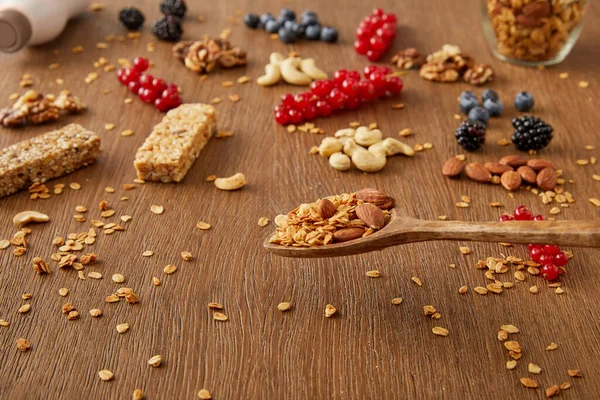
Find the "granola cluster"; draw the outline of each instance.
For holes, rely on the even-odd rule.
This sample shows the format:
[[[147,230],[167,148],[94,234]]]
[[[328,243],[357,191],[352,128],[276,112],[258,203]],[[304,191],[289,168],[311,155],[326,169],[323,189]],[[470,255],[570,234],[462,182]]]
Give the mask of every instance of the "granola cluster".
[[[421,66],[420,71],[420,76],[427,80],[438,82],[455,82],[462,78],[467,82],[473,85],[482,85],[493,80],[495,76],[494,71],[491,66],[484,64],[476,64],[474,60],[468,55],[463,52],[457,45],[444,44],[441,49],[427,56],[426,63]]]
[[[373,234],[377,230],[382,228],[388,221],[390,217],[390,210],[393,206],[393,199],[381,192],[374,189],[364,189],[358,192],[330,196],[309,204],[302,204],[285,215],[278,215],[274,221],[277,226],[276,232],[270,239],[271,243],[287,246],[300,247],[307,247],[331,244],[337,242],[344,242]],[[377,218],[375,214],[380,214],[380,222],[376,223]]]
[[[549,60],[553,58],[563,49],[572,32],[580,25],[587,0],[487,0],[487,7],[492,29],[496,38],[496,48],[499,53],[507,57],[519,60],[535,62]]]
[[[58,120],[62,112],[75,114],[83,111],[85,107],[79,99],[68,91],[62,91],[56,98],[53,94],[48,95],[44,95],[33,90],[29,90],[15,101],[11,107],[0,109],[0,123],[6,127],[17,127],[22,126],[28,123],[33,124],[41,124]]]
[[[245,65],[247,61],[246,52],[237,47],[233,47],[227,40],[217,38],[214,39],[207,36],[201,41],[183,41],[178,43],[173,46],[173,55],[184,63],[187,68],[200,74],[206,74],[213,70],[215,67],[228,68]]]

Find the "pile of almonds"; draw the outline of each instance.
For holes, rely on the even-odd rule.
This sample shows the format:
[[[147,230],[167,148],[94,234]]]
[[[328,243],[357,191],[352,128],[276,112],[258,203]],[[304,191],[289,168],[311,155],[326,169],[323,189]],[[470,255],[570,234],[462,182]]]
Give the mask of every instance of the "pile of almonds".
[[[452,178],[460,176],[463,170],[469,178],[477,182],[501,184],[506,189],[510,191],[518,190],[523,184],[530,185],[535,185],[545,191],[551,191],[555,189],[558,181],[558,174],[554,166],[550,161],[542,159],[528,159],[521,155],[510,155],[502,158],[497,162],[488,162],[481,164],[473,162],[468,164],[462,159],[457,157],[453,157],[447,160],[443,166],[442,171],[443,175]]]
[[[377,189],[367,188],[354,193],[330,196],[309,204],[302,204],[285,215],[279,215],[274,219],[277,226],[275,234],[270,238],[270,243],[287,246],[304,247],[323,245],[339,242],[345,242],[367,236],[384,227],[389,219],[390,211],[394,204],[394,199]]]

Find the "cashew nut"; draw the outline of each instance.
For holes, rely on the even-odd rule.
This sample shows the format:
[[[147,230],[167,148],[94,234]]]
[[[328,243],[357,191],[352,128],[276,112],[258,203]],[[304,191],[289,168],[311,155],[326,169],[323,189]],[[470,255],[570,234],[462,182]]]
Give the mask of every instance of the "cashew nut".
[[[295,85],[307,86],[312,82],[311,78],[303,72],[298,69],[301,63],[300,58],[293,57],[289,57],[282,62],[280,68],[283,79],[288,83]]]
[[[364,149],[358,149],[354,151],[352,157],[352,161],[357,168],[362,171],[367,172],[375,172],[380,170],[384,168],[386,164],[386,159],[385,155],[379,154],[374,154]]]
[[[279,82],[281,78],[281,74],[279,65],[275,64],[267,64],[265,67],[265,75],[261,76],[262,77],[257,78],[257,83],[262,86],[270,86],[275,84]]]
[[[385,156],[387,155],[386,152],[386,148],[385,150],[384,143],[386,141],[381,141],[377,142],[368,147],[368,151],[374,154],[381,154]]]
[[[319,147],[319,153],[321,156],[328,157],[335,153],[339,152],[343,149],[343,145],[338,139],[331,137],[325,137],[322,141]]]
[[[281,63],[285,58],[281,53],[275,52],[270,54],[270,62],[268,63],[279,66]]]
[[[357,145],[355,140],[351,138],[343,145],[343,152],[351,158],[354,153],[354,152],[360,149],[365,150],[367,149],[365,149],[358,145]]]
[[[335,132],[334,136],[339,138],[342,137],[348,137],[353,138],[355,135],[355,129],[351,128],[347,128],[345,129],[341,129]]]
[[[329,164],[335,169],[341,171],[345,171],[351,168],[351,162],[350,158],[346,155],[340,152],[335,153],[330,156],[329,160]]]
[[[315,80],[320,80],[327,79],[328,75],[316,66],[315,60],[311,58],[302,59],[300,67],[301,71],[308,75],[311,78]]]
[[[382,132],[378,129],[374,129],[372,130],[367,127],[361,126],[356,131],[354,138],[357,143],[363,146],[367,147],[378,142],[382,140],[383,137]]]
[[[236,174],[230,177],[226,178],[217,178],[214,182],[215,186],[219,189],[224,190],[236,190],[242,188],[246,184],[246,180],[244,174],[240,173],[236,173]]]
[[[13,217],[13,223],[17,226],[22,226],[32,222],[40,223],[49,221],[49,216],[45,214],[35,211],[24,211],[20,212]]]
[[[412,147],[396,139],[392,138],[388,138],[382,141],[386,156],[392,156],[398,154],[403,154],[410,157],[414,156],[415,152]]]

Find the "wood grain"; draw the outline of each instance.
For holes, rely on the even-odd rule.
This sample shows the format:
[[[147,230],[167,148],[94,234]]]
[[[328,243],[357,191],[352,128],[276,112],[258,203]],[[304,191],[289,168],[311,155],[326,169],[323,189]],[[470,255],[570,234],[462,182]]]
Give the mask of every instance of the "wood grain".
[[[472,243],[470,256],[460,255],[458,242],[426,242],[340,259],[300,260],[277,258],[261,247],[270,230],[256,225],[261,216],[271,217],[322,196],[374,186],[394,196],[409,216],[429,220],[443,214],[454,220],[475,221],[493,220],[522,203],[547,216],[549,208],[528,191],[509,197],[502,188],[443,178],[440,166],[459,150],[453,137],[457,94],[472,87],[462,83],[447,85],[425,82],[414,73],[406,75],[403,96],[317,122],[330,133],[352,121],[377,122],[387,136],[409,127],[415,132],[408,144],[431,142],[435,147],[411,159],[395,158],[378,174],[341,173],[329,167],[325,159],[307,153],[322,137],[300,133],[290,134],[273,123],[271,109],[282,93],[301,91],[286,85],[263,89],[252,83],[224,89],[220,83],[244,75],[259,77],[270,52],[295,50],[315,58],[329,74],[342,67],[361,69],[367,62],[352,51],[353,29],[370,10],[370,3],[309,1],[285,3],[296,10],[315,8],[324,22],[340,28],[341,45],[304,42],[288,47],[260,32],[226,22],[237,10],[278,13],[280,6],[266,0],[189,2],[190,15],[185,24],[186,38],[196,38],[232,27],[232,42],[249,51],[248,67],[212,73],[204,83],[171,58],[170,46],[159,42],[155,53],[146,53],[149,22],[158,16],[157,0],[135,1],[148,18],[141,41],[110,42],[107,50],[94,48],[106,35],[123,33],[115,16],[122,2],[111,0],[100,14],[88,14],[68,25],[65,35],[49,45],[1,57],[0,85],[4,98],[16,91],[22,73],[33,74],[36,90],[57,92],[56,77],[89,105],[88,113],[61,121],[79,123],[103,136],[102,153],[97,164],[52,183],[80,182],[83,188],[41,201],[31,201],[25,192],[0,200],[0,238],[12,237],[11,216],[27,208],[49,213],[52,222],[33,227],[30,251],[18,259],[8,251],[0,251],[0,316],[11,324],[0,328],[0,399],[127,399],[136,388],[143,388],[149,399],[193,398],[202,387],[210,390],[215,399],[396,398],[424,399],[543,398],[542,390],[523,389],[518,378],[528,376],[527,363],[534,362],[544,369],[536,378],[543,388],[569,380],[574,386],[560,396],[573,399],[593,399],[600,393],[600,332],[596,250],[575,250],[568,275],[560,279],[567,293],[559,296],[534,276],[499,295],[458,294],[458,287],[486,285],[486,278],[474,266],[479,257],[507,255],[526,256],[525,246],[505,248],[495,244]],[[586,201],[598,195],[598,184],[591,177],[597,166],[576,166],[576,159],[599,155],[583,148],[587,144],[599,145],[597,112],[600,58],[597,49],[599,5],[591,2],[586,26],[571,56],[562,65],[541,71],[516,67],[493,59],[481,31],[478,1],[382,1],[377,4],[400,15],[400,26],[394,49],[414,46],[427,54],[447,42],[458,44],[478,60],[494,65],[499,79],[491,86],[500,92],[507,109],[503,117],[491,123],[486,146],[467,160],[484,163],[515,152],[494,143],[510,135],[511,100],[516,92],[526,89],[536,95],[536,114],[553,125],[557,136],[543,154],[577,183],[568,186],[578,202],[556,215],[557,219],[597,219],[599,211]],[[144,184],[129,192],[119,189],[136,176],[132,164],[135,151],[162,115],[138,100],[123,104],[128,94],[110,72],[88,86],[83,81],[98,58],[131,57],[148,54],[155,64],[152,72],[184,87],[184,102],[206,102],[217,95],[225,100],[218,107],[219,130],[233,130],[233,138],[211,141],[182,183],[176,185]],[[100,236],[94,248],[101,261],[85,270],[102,272],[104,280],[79,280],[75,271],[53,269],[51,276],[37,277],[30,266],[33,256],[50,257],[52,237],[87,230],[88,224],[73,221],[76,205],[88,206],[87,220],[98,217],[97,204],[106,199],[119,215],[133,215],[126,232]],[[522,331],[514,336],[525,349],[517,370],[506,371],[507,352],[496,337],[500,325],[511,323]],[[120,272],[142,300],[140,304],[105,304],[103,298],[119,288],[109,277]],[[222,192],[203,180],[210,174],[227,176],[243,171],[250,184],[239,192]],[[0,131],[1,147],[60,126],[55,125]],[[206,304],[212,301],[223,303],[229,322],[214,322]],[[78,321],[67,321],[59,307],[68,300],[82,313]],[[32,293],[32,310],[23,316],[17,312],[24,292]],[[438,322],[423,316],[422,307],[432,303],[443,316]],[[19,336],[31,340],[32,350],[21,354],[14,344]],[[116,379],[104,383],[96,375],[101,368],[113,371]],[[160,369],[147,366],[147,360],[160,353],[164,361]],[[445,338],[431,334],[432,326],[444,326],[451,333]],[[471,197],[471,208],[455,208],[462,194]],[[291,301],[294,309],[283,314],[275,307],[281,301]],[[334,318],[323,317],[328,302],[340,310]],[[199,231],[194,227],[199,219],[213,224],[211,231]],[[581,368],[584,378],[568,378],[568,368]],[[180,269],[168,277],[161,270],[171,262]],[[132,328],[119,336],[115,326],[126,321]],[[192,263],[180,260],[183,249],[195,254]],[[151,204],[164,205],[164,215],[151,214]],[[383,277],[367,279],[365,271],[379,269]],[[88,309],[102,308],[102,318],[90,318]],[[234,105],[226,97],[237,92],[242,100]],[[133,128],[134,136],[121,138],[119,131]],[[588,90],[577,88],[580,79],[591,82]],[[553,353],[544,350],[551,341],[560,345]],[[527,288],[538,284],[541,293],[532,296]],[[57,295],[60,287],[70,288],[66,299]],[[494,200],[505,204],[501,210],[487,206]],[[76,44],[85,47],[80,55],[70,53]],[[392,103],[405,102],[404,110],[392,110]],[[153,275],[163,280],[159,288],[151,284]],[[389,304],[393,297],[405,298],[399,306]],[[115,131],[103,131],[107,122],[116,124]],[[411,282],[412,275],[422,279],[422,288]],[[59,70],[48,70],[49,63],[61,62]],[[154,257],[141,257],[143,250],[154,250]],[[569,72],[569,80],[558,79],[559,72]],[[206,23],[194,22],[197,15],[205,15]],[[104,192],[106,185],[118,189],[112,194]],[[513,281],[511,272],[499,279]]]

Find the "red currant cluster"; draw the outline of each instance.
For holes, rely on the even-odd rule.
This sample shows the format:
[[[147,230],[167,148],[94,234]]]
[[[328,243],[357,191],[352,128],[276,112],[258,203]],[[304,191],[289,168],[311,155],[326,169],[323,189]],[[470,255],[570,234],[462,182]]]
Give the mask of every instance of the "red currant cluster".
[[[362,55],[366,55],[370,61],[378,61],[389,48],[396,35],[397,19],[395,13],[386,13],[381,9],[378,8],[373,10],[372,14],[366,17],[360,24],[356,31],[356,40],[354,43],[354,47],[357,53]]]
[[[357,71],[339,70],[335,72],[333,80],[326,79],[312,82],[310,92],[301,93],[295,96],[288,94],[282,96],[282,103],[273,108],[276,122],[283,125],[290,124],[297,124],[303,121],[311,120],[317,117],[327,117],[337,110],[346,109],[356,109],[364,102],[368,102],[384,96],[389,96],[399,93],[403,87],[403,82],[399,77],[391,76],[391,69],[383,66],[367,65],[363,72],[366,79],[361,80],[361,74]]]
[[[561,251],[560,247],[552,245],[528,244],[528,250],[533,261],[542,265],[541,272],[543,278],[549,281],[553,281],[557,279],[560,273],[565,271],[559,267],[565,266],[568,262],[569,258],[565,252]],[[543,215],[538,215],[534,216],[532,212],[527,207],[522,205],[514,209],[513,216],[507,215],[502,215],[499,219],[500,222],[515,220],[544,220]]]
[[[181,98],[179,96],[178,87],[174,84],[168,84],[162,79],[153,77],[152,75],[142,73],[149,68],[149,61],[143,57],[135,57],[132,68],[122,68],[118,69],[117,74],[118,80],[125,85],[144,102],[149,103],[153,103],[158,110],[165,112],[177,107],[182,104]]]

